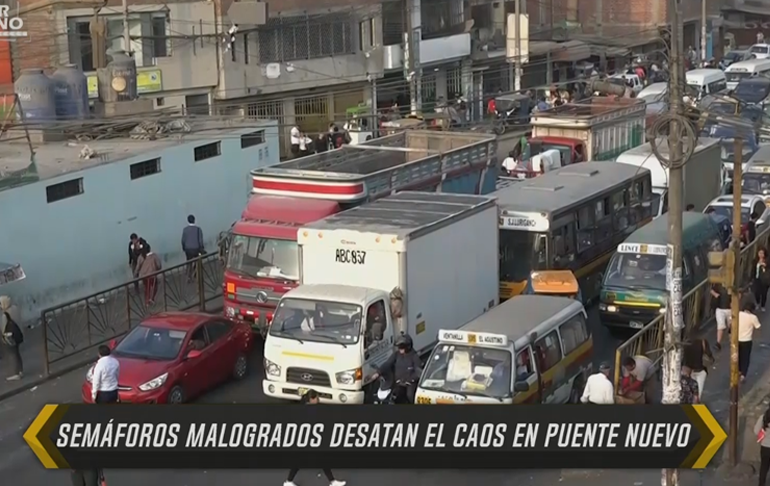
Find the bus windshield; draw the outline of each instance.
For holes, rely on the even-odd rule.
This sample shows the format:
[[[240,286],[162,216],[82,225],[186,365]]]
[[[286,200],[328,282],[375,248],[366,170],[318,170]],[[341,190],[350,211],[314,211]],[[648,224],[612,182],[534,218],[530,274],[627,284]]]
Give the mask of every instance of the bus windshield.
[[[499,256],[500,266],[499,279],[506,282],[522,282],[528,279],[531,271],[544,268],[546,261],[545,249],[547,235],[540,233],[516,230],[501,229],[499,237],[500,254]]]
[[[666,290],[666,255],[659,255],[624,253],[615,253],[608,266],[605,278],[604,285],[608,287],[631,288],[638,290],[647,289]]]
[[[296,241],[265,238],[234,234],[231,244],[226,269],[253,278],[267,278],[287,280],[299,280],[298,249]]]
[[[434,350],[422,375],[420,385],[422,389],[441,391],[465,395],[473,395],[500,399],[511,396],[511,380],[512,358],[510,350],[506,349],[497,349],[474,346],[440,343]]]

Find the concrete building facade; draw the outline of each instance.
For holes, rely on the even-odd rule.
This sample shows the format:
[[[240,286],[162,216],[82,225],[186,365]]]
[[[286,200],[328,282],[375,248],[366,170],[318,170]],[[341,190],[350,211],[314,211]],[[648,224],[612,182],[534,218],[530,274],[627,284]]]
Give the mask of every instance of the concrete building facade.
[[[0,190],[0,206],[6,209],[0,214],[2,260],[22,264],[27,279],[6,285],[4,289],[22,309],[25,319],[34,318],[41,309],[118,285],[130,279],[127,255],[128,237],[133,232],[147,239],[167,267],[185,261],[179,240],[188,214],[194,214],[203,231],[207,249],[214,252],[218,233],[229,228],[246,205],[251,189],[250,169],[278,164],[278,139],[275,121],[195,125],[187,135],[147,140],[116,139],[90,142],[52,142],[36,145],[34,159],[39,181]],[[0,151],[5,173],[22,170],[31,162],[28,145],[2,142]],[[86,145],[90,158],[81,157]]]

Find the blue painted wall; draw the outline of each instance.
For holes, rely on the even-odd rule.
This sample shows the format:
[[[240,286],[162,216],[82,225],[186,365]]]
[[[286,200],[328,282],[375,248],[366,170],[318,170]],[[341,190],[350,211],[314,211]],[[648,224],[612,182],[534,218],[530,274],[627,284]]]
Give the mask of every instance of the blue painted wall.
[[[0,192],[0,261],[21,263],[28,278],[2,287],[0,294],[10,295],[21,310],[24,320],[36,319],[42,309],[118,285],[131,278],[128,263],[127,247],[130,233],[137,233],[148,241],[167,267],[185,261],[180,242],[187,215],[194,214],[203,231],[207,249],[214,252],[218,233],[229,228],[244,208],[251,189],[249,170],[279,163],[278,127],[265,126],[265,143],[241,149],[240,135],[254,132],[258,128],[234,129],[224,138],[194,135],[191,141],[152,152]],[[46,199],[46,186],[83,177],[83,194],[50,203]],[[129,165],[154,158],[161,157],[161,172],[131,180]],[[194,147],[221,140],[221,156],[196,162],[193,157]],[[142,141],[126,141],[125,144],[138,144]]]

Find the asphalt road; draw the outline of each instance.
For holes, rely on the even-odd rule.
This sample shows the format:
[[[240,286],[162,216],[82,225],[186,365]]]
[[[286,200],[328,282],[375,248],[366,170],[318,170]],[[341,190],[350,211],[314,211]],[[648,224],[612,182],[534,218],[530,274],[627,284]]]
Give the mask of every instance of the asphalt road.
[[[23,441],[22,434],[45,403],[76,403],[80,401],[80,389],[86,372],[83,368],[1,402],[0,407],[0,477],[12,478],[22,484],[58,484],[69,479],[60,472],[45,470]],[[467,484],[481,474],[485,482],[501,485],[520,485],[548,481],[549,485],[559,480],[560,471],[487,471],[481,472],[399,471],[391,469],[385,471],[340,471],[339,476],[353,484],[397,484],[401,481],[418,479],[422,485]],[[200,486],[220,484],[252,486],[257,479],[262,484],[282,484],[284,471],[198,471],[165,470],[161,471],[107,471],[109,486],[137,485],[158,486],[172,484],[176,486]],[[262,393],[261,381],[264,374],[262,367],[262,352],[260,344],[251,357],[249,376],[243,381],[224,384],[198,400],[204,403],[263,403],[272,401]],[[592,312],[589,319],[593,330],[596,354],[595,361],[611,360],[619,340],[614,338],[599,324],[597,313]],[[321,471],[305,471],[297,479],[304,484],[323,484],[323,479],[314,477]],[[392,469],[398,465],[387,465]]]

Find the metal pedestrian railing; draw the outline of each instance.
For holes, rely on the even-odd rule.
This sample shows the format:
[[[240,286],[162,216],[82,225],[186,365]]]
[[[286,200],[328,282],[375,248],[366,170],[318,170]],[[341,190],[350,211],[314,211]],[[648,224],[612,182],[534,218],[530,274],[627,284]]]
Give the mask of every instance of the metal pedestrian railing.
[[[619,389],[622,363],[625,358],[643,355],[651,359],[656,367],[660,366],[664,353],[664,332],[665,316],[661,315],[654,319],[616,349],[615,358],[614,380],[615,390]],[[707,278],[689,291],[683,298],[683,310],[685,330],[684,339],[688,338],[710,324],[714,317],[710,307],[711,296],[709,291],[710,285]],[[753,266],[759,249],[766,248],[770,237],[770,227],[758,234],[753,242],[742,249],[739,262],[739,272],[736,276],[742,284],[748,284],[751,279]]]
[[[60,371],[78,367],[94,359],[96,348],[124,335],[149,315],[170,311],[214,311],[222,307],[215,302],[222,297],[223,266],[218,253],[209,253],[191,261],[170,267],[145,278],[135,279],[114,287],[104,290],[43,310],[40,315],[43,328],[45,374],[50,375],[55,364]],[[147,287],[154,281],[155,292],[149,295],[153,301],[148,301]]]

